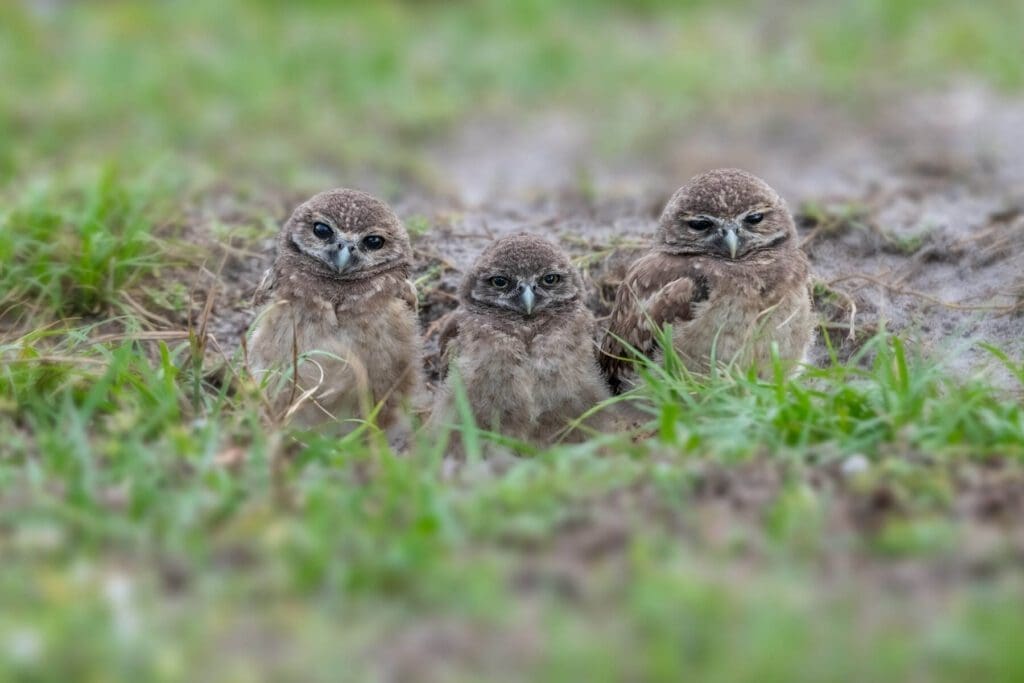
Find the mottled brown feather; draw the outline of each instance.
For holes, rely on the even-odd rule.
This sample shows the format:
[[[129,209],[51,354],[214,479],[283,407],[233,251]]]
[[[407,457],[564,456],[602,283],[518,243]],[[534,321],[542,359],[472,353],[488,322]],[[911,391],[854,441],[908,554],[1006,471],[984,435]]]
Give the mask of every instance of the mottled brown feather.
[[[449,366],[454,350],[454,341],[458,338],[460,310],[449,315],[439,334],[439,352],[440,366],[439,371],[442,379],[447,377]]]
[[[467,273],[460,287],[460,307],[445,324],[439,340],[443,374],[450,366],[456,369],[477,425],[536,444],[546,444],[562,437],[571,424],[609,395],[597,365],[593,346],[594,318],[581,299],[582,280],[566,255],[552,243],[537,236],[523,234],[502,238],[488,247]],[[537,289],[537,308],[527,310],[510,305],[509,294],[524,290],[491,284],[497,275],[521,286],[532,282]],[[454,413],[454,385],[450,376],[436,396],[433,422],[444,425]],[[542,276],[556,272],[561,279],[545,288],[538,284]],[[597,421],[587,418],[587,427],[597,428]],[[578,429],[567,438],[580,438]]]
[[[356,190],[338,189],[320,193],[298,207],[280,231],[277,255],[271,268],[265,273],[253,296],[254,305],[262,308],[249,337],[249,362],[256,376],[273,384],[268,388],[275,411],[292,415],[304,424],[321,423],[330,418],[351,428],[351,418],[364,417],[377,403],[384,403],[376,424],[385,427],[401,422],[398,407],[417,398],[421,383],[416,291],[409,279],[411,252],[408,235],[398,218],[382,201]],[[315,256],[321,247],[339,248],[335,236],[340,233],[353,240],[369,234],[384,237],[384,247],[357,251],[349,268],[336,268]],[[316,237],[311,229],[319,222],[327,222],[335,231],[330,240]],[[290,401],[308,391],[306,403],[294,405]],[[297,378],[282,386],[294,371]]]
[[[654,351],[655,341],[654,332],[672,321],[692,319],[692,300],[697,288],[684,259],[673,255],[655,252],[646,255],[634,263],[617,293],[608,331],[601,348],[600,365],[614,390],[619,387],[621,374],[629,367],[632,354],[628,347],[648,356]]]
[[[722,168],[696,177],[677,191],[663,210],[652,250],[634,263],[619,289],[602,346],[601,367],[610,386],[618,392],[632,368],[631,348],[648,358],[658,354],[655,332],[667,324],[673,325],[673,345],[688,368],[704,371],[712,360],[740,359],[764,368],[772,343],[778,342],[783,360],[801,360],[814,330],[808,291],[808,262],[796,243],[796,229],[782,199],[763,181],[743,171]],[[745,236],[738,253],[731,254],[709,229],[689,227],[689,220],[707,217],[723,221]],[[742,219],[749,212],[763,212],[763,222],[745,224]],[[720,340],[723,354],[717,354]]]

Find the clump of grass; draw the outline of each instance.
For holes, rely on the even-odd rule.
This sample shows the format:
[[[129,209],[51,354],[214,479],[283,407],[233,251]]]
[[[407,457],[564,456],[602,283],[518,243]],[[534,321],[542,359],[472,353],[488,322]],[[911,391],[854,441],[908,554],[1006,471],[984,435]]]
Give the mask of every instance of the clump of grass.
[[[767,380],[728,366],[705,378],[688,373],[663,331],[661,340],[666,350],[664,363],[639,362],[644,383],[632,398],[652,414],[662,440],[675,446],[727,456],[801,451],[828,443],[836,453],[875,452],[891,443],[931,451],[967,451],[973,454],[1012,453],[1024,456],[1024,408],[980,381],[962,381],[915,353],[901,338],[882,331],[866,342],[848,362],[840,362],[833,351],[828,367],[808,367],[798,377],[788,377],[777,358],[774,378]]]
[[[48,184],[29,189],[0,219],[0,311],[8,314],[45,313],[61,316],[83,316],[111,312],[122,300],[122,292],[145,274],[154,270],[161,261],[160,244],[153,234],[155,206],[161,186],[150,178],[131,182],[112,168],[107,168],[90,181],[56,185]]]
[[[423,215],[415,215],[406,219],[405,224],[407,230],[410,235],[414,237],[425,235],[430,231],[432,224],[429,218]]]
[[[163,678],[184,681],[197,665],[226,666],[223,649],[210,645],[233,637],[233,623],[252,617],[297,655],[295,675],[323,642],[348,648],[389,641],[393,629],[413,624],[429,629],[438,617],[513,638],[515,629],[537,626],[515,610],[525,602],[553,629],[536,661],[518,663],[576,679],[611,670],[634,678],[756,680],[770,663],[779,680],[817,680],[833,666],[846,667],[868,679],[899,678],[932,653],[1004,673],[1020,666],[1020,654],[958,650],[975,617],[946,611],[938,636],[926,623],[889,642],[883,630],[859,633],[855,614],[823,595],[811,569],[826,547],[828,496],[795,479],[784,487],[762,522],[774,544],[804,549],[763,563],[739,585],[727,578],[738,559],[693,551],[676,525],[695,509],[684,485],[692,460],[728,460],[753,454],[798,463],[823,452],[863,452],[872,460],[872,475],[893,483],[886,464],[902,464],[898,480],[912,496],[936,489],[874,542],[876,556],[943,554],[958,537],[942,518],[944,481],[922,486],[927,471],[903,456],[920,448],[939,461],[996,449],[1005,455],[1021,451],[1023,408],[988,388],[958,381],[911,353],[899,338],[880,334],[854,360],[787,378],[779,366],[769,380],[727,368],[709,377],[693,377],[671,354],[663,364],[643,362],[644,384],[630,399],[650,411],[647,440],[621,435],[536,451],[478,429],[464,413],[449,436],[469,453],[466,475],[448,480],[440,464],[445,439],[419,438],[404,457],[396,457],[370,428],[359,438],[283,431],[259,421],[259,403],[204,382],[197,406],[189,345],[95,344],[88,329],[38,333],[0,347],[0,443],[15,444],[15,456],[0,455],[0,531],[7,581],[1,581],[0,643],[38,642],[18,662],[0,657],[0,678],[22,666],[39,680],[66,678],[73,667],[116,681],[163,669],[170,657],[189,664]],[[574,529],[587,528],[612,499],[620,501],[611,534],[574,551]],[[505,448],[530,455],[489,473],[471,467],[495,439]],[[984,625],[986,635],[1010,643],[1020,624],[1008,592],[1002,592],[1003,622]],[[844,654],[853,644],[868,651],[887,643],[899,655],[896,661]],[[112,604],[106,581],[133,583],[128,607]],[[126,641],[117,610],[131,609],[139,631]],[[563,556],[573,570],[564,576],[547,569],[545,561]],[[188,630],[175,620],[170,604],[187,605]],[[235,664],[252,657],[246,649],[225,656]],[[807,632],[807,623],[830,623],[835,630]],[[966,592],[968,610],[982,605]],[[904,612],[883,622],[905,624]],[[643,493],[656,482],[657,497]],[[862,598],[851,585],[849,601]]]

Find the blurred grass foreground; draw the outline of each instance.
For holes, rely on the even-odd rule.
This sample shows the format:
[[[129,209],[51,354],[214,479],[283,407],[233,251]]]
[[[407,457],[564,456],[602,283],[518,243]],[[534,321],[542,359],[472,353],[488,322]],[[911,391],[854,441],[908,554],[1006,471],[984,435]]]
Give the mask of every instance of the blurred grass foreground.
[[[669,681],[1024,680],[1024,411],[1020,399],[1024,364],[996,347],[988,348],[1017,386],[1012,392],[938,368],[883,327],[848,360],[827,349],[828,362],[793,380],[728,375],[702,380],[652,368],[640,398],[652,418],[643,438],[609,434],[577,446],[526,454],[499,474],[480,467],[456,482],[443,478],[438,444],[418,443],[407,457],[394,457],[371,432],[339,440],[267,426],[257,398],[226,379],[233,350],[204,347],[193,295],[217,290],[226,311],[244,310],[246,280],[231,285],[204,248],[222,239],[237,262],[256,262],[285,205],[342,177],[371,180],[397,197],[416,184],[421,152],[470,121],[558,112],[600,131],[598,154],[623,155],[654,140],[663,127],[723,106],[756,114],[763,101],[823,99],[855,112],[880,98],[970,82],[1015,100],[1024,84],[1024,4],[1018,0],[667,1],[251,2],[6,0],[0,11],[0,681],[504,680]],[[423,218],[415,231],[427,240],[433,224]]]

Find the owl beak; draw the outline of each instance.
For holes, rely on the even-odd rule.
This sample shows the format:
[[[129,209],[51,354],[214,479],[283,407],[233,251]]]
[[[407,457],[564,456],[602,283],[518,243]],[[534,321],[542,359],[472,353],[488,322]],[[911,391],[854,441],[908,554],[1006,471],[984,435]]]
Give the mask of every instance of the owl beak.
[[[735,260],[739,245],[739,239],[735,228],[731,227],[727,228],[723,239],[726,246],[729,249],[730,257]]]
[[[535,295],[531,285],[523,285],[520,295],[520,299],[527,315],[532,314],[535,300]]]
[[[335,254],[335,267],[339,272],[344,270],[347,266],[351,258],[351,252],[350,245],[346,244]]]

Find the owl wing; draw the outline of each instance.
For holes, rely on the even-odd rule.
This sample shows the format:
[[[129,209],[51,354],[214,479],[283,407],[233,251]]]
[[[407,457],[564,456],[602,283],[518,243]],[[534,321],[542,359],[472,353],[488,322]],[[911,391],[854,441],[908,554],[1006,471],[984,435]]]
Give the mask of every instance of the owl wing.
[[[259,284],[254,292],[252,301],[254,306],[261,306],[269,301],[272,297],[277,287],[278,279],[275,268],[271,267],[266,270],[263,275]]]
[[[449,366],[455,351],[455,345],[454,343],[457,338],[459,330],[459,317],[457,313],[450,313],[441,329],[439,336],[439,370],[441,378],[444,379],[447,375]]]
[[[418,303],[419,305],[418,295],[414,283],[409,280],[404,280],[400,290],[400,295],[402,299],[407,302],[413,311],[418,313]]]
[[[641,258],[631,267],[617,293],[607,333],[602,343],[600,365],[611,387],[616,391],[621,387],[622,377],[630,366],[631,348],[648,357],[655,350],[656,342],[655,332],[668,322],[693,320],[693,303],[706,297],[706,286],[691,274],[680,257],[655,253]]]

